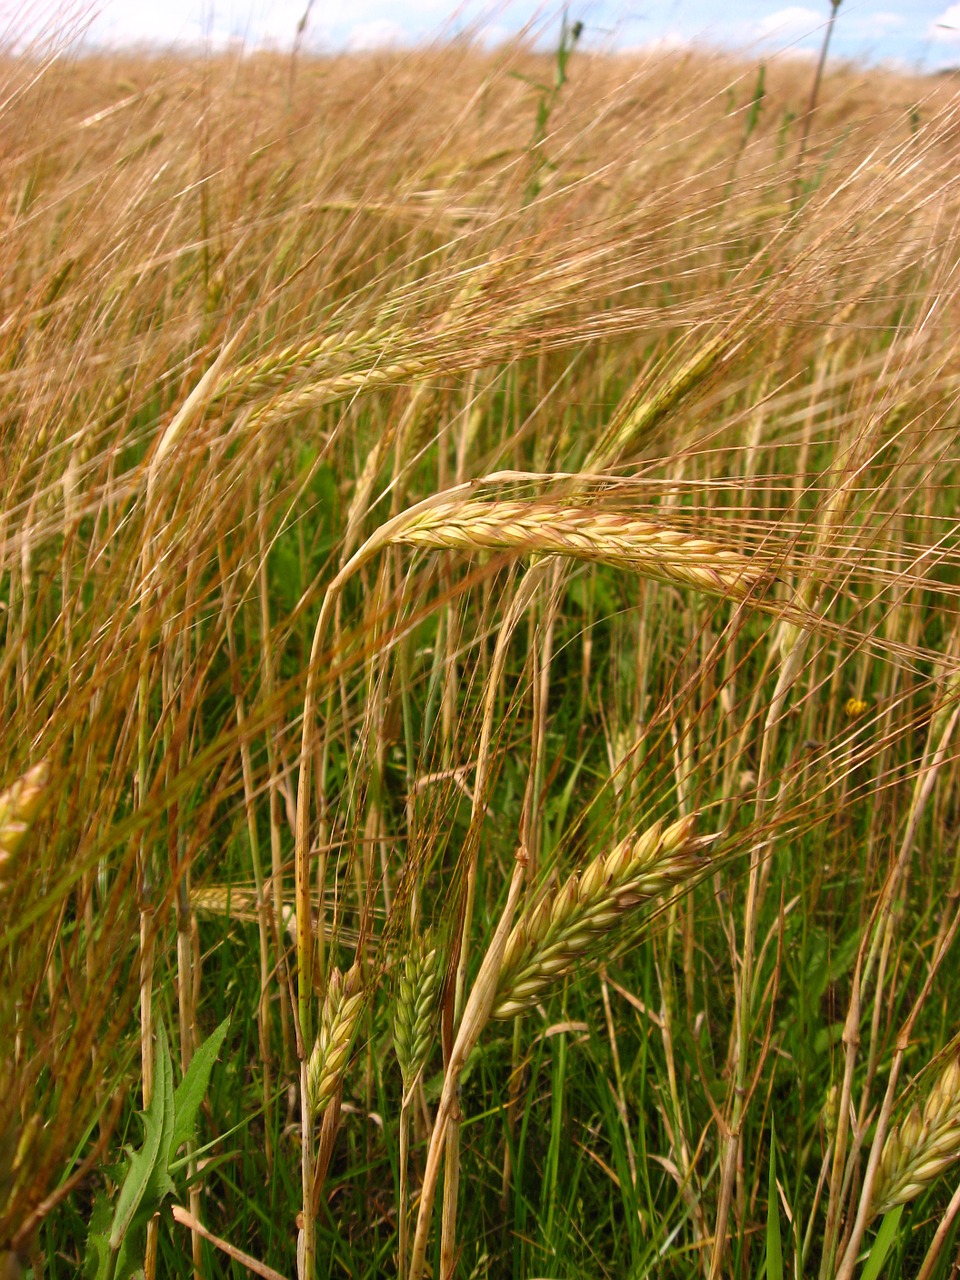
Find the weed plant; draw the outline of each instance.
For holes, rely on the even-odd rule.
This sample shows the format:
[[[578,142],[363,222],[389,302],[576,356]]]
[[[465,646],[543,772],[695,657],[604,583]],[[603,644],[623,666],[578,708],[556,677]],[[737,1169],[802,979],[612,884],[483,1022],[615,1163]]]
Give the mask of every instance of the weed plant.
[[[0,64],[0,190],[0,1275],[160,1276],[729,1277],[879,1274],[948,1276],[957,1247],[960,834],[956,725],[960,710],[958,127],[954,82],[829,67],[812,103],[809,67],[783,59],[758,67],[710,55],[591,56],[565,25],[562,65],[517,44],[487,54],[465,42],[399,54],[279,57],[5,56]]]

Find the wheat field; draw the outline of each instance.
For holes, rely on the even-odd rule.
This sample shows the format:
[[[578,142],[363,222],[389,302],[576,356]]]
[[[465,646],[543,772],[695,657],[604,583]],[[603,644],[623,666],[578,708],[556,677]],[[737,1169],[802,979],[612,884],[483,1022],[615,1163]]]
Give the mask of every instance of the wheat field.
[[[960,101],[955,80],[836,65],[691,53],[591,54],[565,24],[552,52],[451,42],[400,53],[332,56],[4,55],[0,99],[0,1277],[582,1277],[949,1277],[958,1267],[960,812],[960,413]]]

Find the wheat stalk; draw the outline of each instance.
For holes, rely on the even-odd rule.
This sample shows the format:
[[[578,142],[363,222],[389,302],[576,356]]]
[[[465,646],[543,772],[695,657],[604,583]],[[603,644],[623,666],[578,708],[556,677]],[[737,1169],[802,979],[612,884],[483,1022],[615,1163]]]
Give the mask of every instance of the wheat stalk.
[[[506,944],[492,1018],[507,1019],[527,1010],[593,946],[626,912],[691,876],[708,861],[700,852],[716,837],[694,835],[695,816],[690,815],[665,828],[659,821],[638,836],[627,837],[608,853],[599,855],[581,875],[573,873],[555,894],[546,894],[526,909],[514,927]]]
[[[960,1059],[954,1058],[936,1082],[922,1110],[915,1102],[904,1121],[890,1132],[884,1145],[871,1202],[872,1216],[885,1213],[897,1205],[913,1200],[960,1157]]]
[[[392,531],[391,541],[423,548],[438,549],[503,551],[566,556],[630,570],[651,578],[740,599],[774,578],[768,566],[707,540],[650,521],[587,507],[545,502],[505,501],[440,503],[419,511],[413,518]]]
[[[320,1115],[334,1095],[341,1082],[350,1054],[364,1000],[359,967],[353,966],[345,977],[334,967],[330,972],[320,1018],[319,1030],[307,1067],[307,1082],[311,1115]]]

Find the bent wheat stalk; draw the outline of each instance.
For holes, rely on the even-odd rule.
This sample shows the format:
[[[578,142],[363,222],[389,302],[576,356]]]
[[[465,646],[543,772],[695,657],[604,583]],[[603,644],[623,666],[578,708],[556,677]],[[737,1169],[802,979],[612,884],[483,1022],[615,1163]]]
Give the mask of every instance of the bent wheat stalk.
[[[460,1077],[468,1056],[488,1022],[498,986],[499,974],[509,930],[521,895],[527,862],[526,850],[520,849],[517,854],[504,909],[467,1000],[447,1065],[427,1154],[408,1276],[408,1280],[421,1280],[425,1266],[428,1237],[448,1126],[456,1106]]]

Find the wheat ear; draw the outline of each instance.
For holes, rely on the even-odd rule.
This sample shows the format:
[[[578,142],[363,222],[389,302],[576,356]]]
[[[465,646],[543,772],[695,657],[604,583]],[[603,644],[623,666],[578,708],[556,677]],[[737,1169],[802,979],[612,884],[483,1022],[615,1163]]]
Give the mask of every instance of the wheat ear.
[[[31,768],[0,794],[0,883],[3,879],[5,868],[19,850],[30,828],[43,807],[50,771],[48,761],[42,761]]]
[[[430,549],[483,550],[566,556],[627,569],[655,579],[740,599],[774,578],[768,566],[707,540],[646,520],[587,507],[544,502],[488,501],[457,501],[430,506],[392,531],[391,541]]]
[[[333,1097],[341,1082],[349,1058],[363,1005],[364,995],[361,985],[359,968],[355,965],[344,978],[339,969],[331,969],[321,1012],[319,1031],[307,1065],[307,1081],[311,1115],[320,1115]]]
[[[441,976],[438,951],[418,945],[403,960],[400,973],[394,1027],[394,1045],[403,1083],[405,1103],[426,1062],[432,1043],[437,1018]]]
[[[411,1105],[417,1083],[426,1064],[433,1041],[439,1010],[439,999],[442,987],[442,967],[438,950],[417,941],[403,960],[400,969],[394,1025],[394,1045],[403,1083],[399,1136],[400,1172],[399,1205],[399,1259],[398,1274],[405,1274],[408,1258],[409,1223],[408,1218],[409,1188],[409,1158]]]
[[[960,1058],[954,1058],[936,1082],[922,1110],[915,1104],[903,1122],[892,1130],[886,1139],[874,1188],[871,1207],[874,1215],[884,1213],[915,1198],[960,1157]]]
[[[708,862],[701,852],[715,837],[694,836],[695,816],[690,815],[665,828],[661,822],[619,843],[612,851],[594,858],[581,875],[573,874],[555,893],[545,895],[525,910],[511,932],[506,945],[492,1017],[500,1019],[511,1018],[531,1007],[629,910],[691,876]]]

